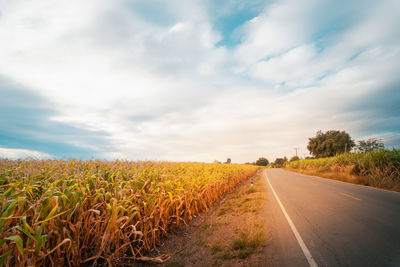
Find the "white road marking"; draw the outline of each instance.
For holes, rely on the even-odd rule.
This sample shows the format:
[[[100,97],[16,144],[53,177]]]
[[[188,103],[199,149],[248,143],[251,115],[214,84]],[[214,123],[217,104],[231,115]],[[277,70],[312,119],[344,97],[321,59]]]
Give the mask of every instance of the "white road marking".
[[[347,197],[361,201],[361,199],[345,193],[339,193]]]
[[[318,266],[304,242],[300,235],[291,219],[285,209],[270,182],[266,172],[264,172],[269,185],[279,205],[289,224],[301,248],[308,262],[311,267],[316,267]]]

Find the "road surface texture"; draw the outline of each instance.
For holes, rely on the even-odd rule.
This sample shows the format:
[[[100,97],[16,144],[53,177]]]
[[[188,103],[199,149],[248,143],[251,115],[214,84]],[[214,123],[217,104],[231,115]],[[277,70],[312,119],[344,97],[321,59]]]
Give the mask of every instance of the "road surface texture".
[[[268,169],[263,173],[268,182],[268,195],[267,204],[270,211],[270,243],[267,250],[268,256],[267,266],[400,266],[400,193],[394,192],[296,173],[291,172],[280,169]]]

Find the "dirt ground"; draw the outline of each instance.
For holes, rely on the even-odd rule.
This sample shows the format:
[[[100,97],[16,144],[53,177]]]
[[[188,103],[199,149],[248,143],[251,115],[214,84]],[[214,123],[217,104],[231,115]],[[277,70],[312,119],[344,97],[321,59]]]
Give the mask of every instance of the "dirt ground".
[[[157,264],[145,262],[135,262],[130,264],[124,263],[125,266],[186,266],[267,266],[267,258],[266,247],[269,241],[269,236],[266,221],[268,218],[265,202],[266,196],[266,181],[263,177],[260,169],[255,176],[250,179],[245,181],[228,194],[208,211],[203,213],[187,225],[183,225],[170,234],[166,242],[149,256],[155,256],[165,254],[171,256],[169,260],[161,264]],[[253,180],[254,186],[251,185],[251,180]]]

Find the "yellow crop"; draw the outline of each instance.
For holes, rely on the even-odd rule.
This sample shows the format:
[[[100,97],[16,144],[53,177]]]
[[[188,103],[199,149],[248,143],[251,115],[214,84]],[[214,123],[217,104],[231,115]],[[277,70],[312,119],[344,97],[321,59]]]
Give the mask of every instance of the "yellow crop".
[[[0,264],[13,265],[71,265],[105,263],[114,264],[119,257],[128,257],[135,259],[159,244],[160,238],[167,235],[168,230],[192,219],[193,215],[209,208],[213,202],[242,181],[255,173],[257,167],[231,164],[179,163],[162,162],[94,161],[75,161],[38,160],[20,161],[0,160]]]

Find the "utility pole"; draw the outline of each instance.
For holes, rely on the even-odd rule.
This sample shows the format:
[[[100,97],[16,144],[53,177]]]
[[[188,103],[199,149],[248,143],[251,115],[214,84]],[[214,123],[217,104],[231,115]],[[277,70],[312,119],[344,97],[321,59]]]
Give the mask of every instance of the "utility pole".
[[[296,156],[298,156],[297,151],[301,148],[294,148],[294,149],[296,152]]]

